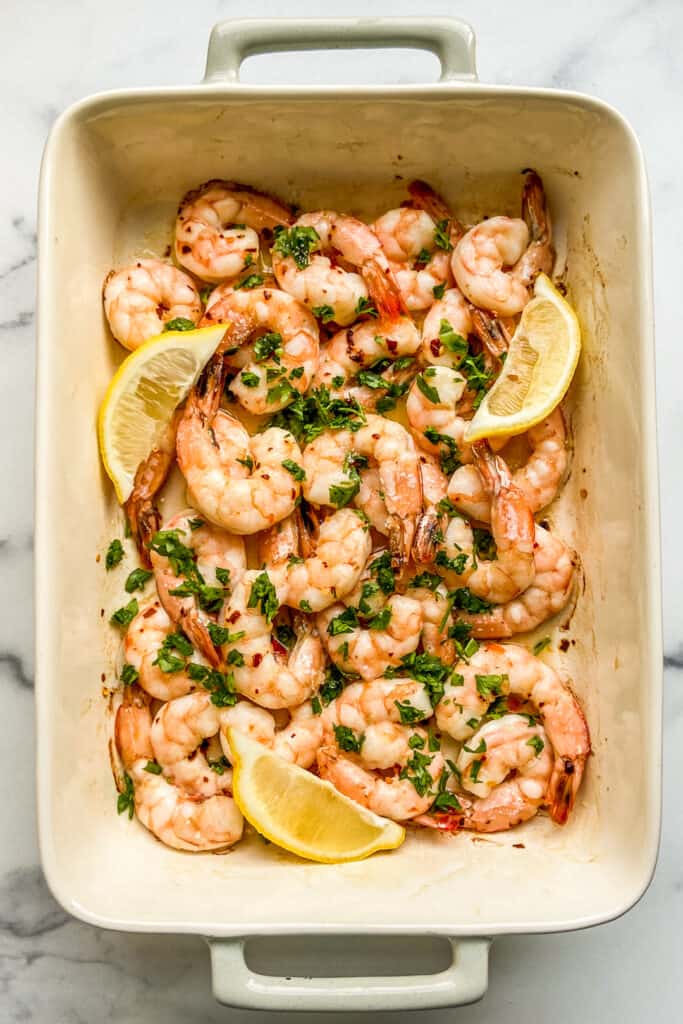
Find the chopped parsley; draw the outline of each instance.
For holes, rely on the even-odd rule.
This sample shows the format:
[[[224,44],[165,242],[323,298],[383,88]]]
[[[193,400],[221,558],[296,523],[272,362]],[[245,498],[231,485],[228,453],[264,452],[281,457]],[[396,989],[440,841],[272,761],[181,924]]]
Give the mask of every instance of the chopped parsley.
[[[533,648],[533,652],[534,656],[537,656],[550,646],[551,642],[551,638],[549,636],[545,636],[535,644]]]
[[[196,325],[192,320],[182,317],[178,317],[170,320],[165,323],[163,329],[164,332],[173,331],[182,332],[195,330]]]
[[[470,766],[469,772],[471,780],[476,783],[483,763],[483,759],[479,759],[472,762]]]
[[[425,437],[431,444],[444,446],[443,449],[439,454],[441,470],[449,477],[455,470],[461,466],[460,453],[455,439],[448,435],[439,432],[433,427],[427,427],[423,433]],[[442,502],[450,500],[446,498]]]
[[[207,628],[212,641],[217,647],[221,647],[225,645],[237,643],[244,638],[246,632],[242,631],[231,634],[229,629],[214,623],[208,623]]]
[[[440,322],[438,337],[442,348],[454,355],[464,357],[468,354],[469,349],[467,340],[455,330],[447,319],[442,318]]]
[[[446,555],[445,551],[439,550],[435,557],[435,564],[440,567],[452,571],[457,575],[462,575],[467,565],[468,557],[467,552],[460,552],[456,557],[450,557]]]
[[[413,706],[409,701],[401,702],[397,700],[394,703],[399,713],[401,724],[413,724],[421,720],[425,717],[423,712],[419,709]],[[420,745],[424,747],[424,739]]]
[[[328,389],[322,386],[303,395],[297,393],[288,407],[271,418],[267,425],[280,427],[290,431],[298,441],[307,444],[326,430],[357,430],[366,423],[365,413],[359,403],[353,399],[346,400],[332,397]]]
[[[450,241],[449,234],[449,229],[450,221],[447,219],[443,219],[436,222],[436,225],[434,235],[434,242],[436,247],[446,251],[451,251],[453,247]]]
[[[449,598],[452,603],[452,607],[461,610],[476,614],[477,613],[490,611],[493,605],[473,594],[466,586],[449,592]]]
[[[357,609],[353,607],[348,607],[341,613],[330,621],[327,627],[327,632],[332,636],[344,635],[350,633],[359,628],[359,622]]]
[[[429,792],[433,781],[428,769],[432,762],[432,758],[416,749],[411,758],[399,774],[399,778],[410,781],[419,795],[424,796]]]
[[[180,630],[167,635],[161,645],[153,664],[158,666],[162,672],[169,674],[183,670],[186,664],[185,659],[193,654],[193,646],[185,634]]]
[[[374,318],[378,318],[378,312],[371,300],[365,297],[360,297],[355,308],[355,312],[358,316],[365,315]]]
[[[416,385],[429,402],[436,405],[440,403],[440,397],[437,389],[428,383],[426,378],[427,370],[423,374],[419,374],[416,378]]]
[[[334,732],[337,745],[342,751],[356,753],[360,753],[365,738],[363,733],[357,734],[351,728],[341,725],[333,725]]]
[[[237,457],[236,461],[247,468],[250,473],[254,467],[254,461],[251,456],[247,455],[246,457],[242,458]]]
[[[443,581],[440,575],[425,571],[412,578],[409,582],[408,588],[424,588],[433,592],[436,591]]]
[[[151,774],[157,775],[161,775],[162,771],[161,765],[157,762],[153,760],[149,760],[144,767],[145,771]]]
[[[125,583],[125,591],[130,594],[137,590],[143,590],[146,584],[153,576],[153,572],[140,568],[135,568],[128,576]]]
[[[352,451],[348,451],[344,459],[343,468],[348,477],[343,483],[331,485],[329,489],[329,500],[337,509],[346,506],[358,493],[360,489],[361,479],[358,469],[367,467],[368,463],[367,458]]]
[[[128,686],[137,683],[139,676],[139,670],[129,663],[125,663],[122,667],[120,674],[120,679],[124,686]]]
[[[533,748],[536,756],[540,756],[540,755],[543,750],[545,745],[543,739],[538,735],[534,735],[527,741],[527,745]]]
[[[243,371],[240,375],[240,382],[246,387],[251,389],[259,386],[260,382],[260,378],[259,374],[249,371]]]
[[[477,692],[484,698],[498,697],[502,695],[507,684],[509,684],[509,678],[507,674],[475,674],[475,680]]]
[[[188,520],[188,525],[190,526],[190,530],[193,532],[205,525],[205,520],[199,517]]]
[[[252,608],[256,607],[260,604],[261,612],[269,623],[273,620],[279,608],[279,604],[275,588],[270,579],[267,572],[263,571],[254,581],[252,585],[247,607]]]
[[[299,603],[300,610],[306,613],[312,613],[312,607],[309,601],[303,598]]]
[[[482,737],[479,743],[476,748],[471,748],[466,745],[468,744],[463,744],[463,750],[469,753],[477,754],[487,752],[487,745],[485,739]]]
[[[118,794],[117,801],[117,814],[128,813],[129,819],[133,818],[135,806],[134,799],[134,786],[131,778],[128,773],[124,773],[123,780],[123,790]]]
[[[311,252],[317,248],[320,241],[320,237],[315,229],[309,226],[294,226],[288,229],[278,225],[274,230],[275,237],[274,250],[284,257],[291,256],[299,270],[305,269],[309,265]]]
[[[116,610],[110,617],[110,624],[123,627],[128,627],[139,610],[137,598],[133,598],[128,604]]]
[[[262,362],[270,356],[274,357],[277,363],[282,355],[283,344],[283,340],[280,332],[269,332],[258,338],[254,344],[254,357],[257,362]]]
[[[223,756],[216,760],[208,761],[210,769],[220,776],[224,774],[226,769],[230,767],[229,763],[225,757]]]
[[[334,320],[335,314],[334,308],[330,304],[325,304],[311,308],[314,316],[321,320],[322,323],[327,323]]]
[[[401,664],[399,668],[387,667],[384,672],[385,678],[393,678],[398,675],[406,675],[423,684],[427,690],[432,706],[436,706],[443,696],[445,685],[452,673],[452,667],[445,665],[437,656],[424,652],[420,653],[412,652],[401,658]]]
[[[223,673],[217,670],[195,663],[190,663],[187,667],[188,676],[194,681],[199,682],[211,695],[211,702],[218,707],[232,706],[237,703],[238,696],[235,688],[234,679],[231,673]]]
[[[446,288],[446,281],[441,284],[437,285],[432,288],[433,296],[434,294],[435,299],[440,300],[443,298]]]
[[[121,562],[124,556],[124,550],[120,540],[118,539],[113,539],[109,545],[105,557],[105,567],[107,571],[111,570]]]
[[[292,475],[294,479],[300,482],[306,479],[306,473],[302,466],[290,459],[286,459],[280,464]]]
[[[249,275],[233,286],[234,291],[235,290],[245,289],[250,290],[262,285],[264,281],[263,275],[255,273]],[[251,260],[249,264],[245,262],[245,267],[251,265]]]

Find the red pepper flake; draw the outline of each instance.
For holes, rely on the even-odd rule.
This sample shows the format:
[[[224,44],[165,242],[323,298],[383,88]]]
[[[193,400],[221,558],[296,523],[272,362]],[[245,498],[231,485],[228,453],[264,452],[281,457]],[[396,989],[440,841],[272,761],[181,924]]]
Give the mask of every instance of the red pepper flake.
[[[229,618],[229,622],[233,624],[238,621],[238,620],[241,616],[240,612],[236,610],[236,611],[233,612]]]
[[[387,337],[386,342],[386,346],[389,352],[393,354],[397,353],[398,347],[398,342],[395,340]]]
[[[565,639],[561,640],[559,646],[559,647],[562,652],[566,652],[569,648],[570,644],[569,640],[565,638]]]
[[[263,656],[258,652],[254,654],[252,661],[252,667],[257,668],[261,664]]]
[[[432,353],[435,357],[440,356],[442,347],[439,338],[435,338],[430,341],[429,347]]]

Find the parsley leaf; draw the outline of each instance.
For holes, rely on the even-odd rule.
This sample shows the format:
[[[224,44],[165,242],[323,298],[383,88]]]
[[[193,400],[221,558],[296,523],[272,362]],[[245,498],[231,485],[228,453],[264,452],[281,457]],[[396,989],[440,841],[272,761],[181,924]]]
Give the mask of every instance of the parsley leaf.
[[[450,592],[449,597],[452,601],[452,607],[472,613],[486,612],[491,610],[493,605],[471,593],[468,587],[463,587]]]
[[[120,608],[113,613],[110,618],[110,623],[117,626],[126,627],[130,624],[137,614],[139,610],[137,599],[133,598],[128,604]]]
[[[326,387],[321,386],[304,395],[296,394],[289,406],[272,417],[267,425],[281,427],[292,433],[297,440],[306,444],[313,440],[326,430],[339,430],[343,429],[355,431],[365,424],[366,420],[365,414],[359,403],[353,399],[333,398]]]
[[[284,257],[291,256],[299,269],[303,270],[309,265],[311,252],[317,248],[320,241],[320,237],[315,229],[309,226],[294,226],[289,229],[279,226],[274,231],[275,237],[274,250]]]
[[[237,283],[233,285],[233,290],[238,290],[243,289],[250,290],[260,286],[263,284],[264,279],[263,275],[254,273],[247,276]],[[244,264],[247,266],[250,264]]]
[[[356,734],[351,728],[341,725],[334,725],[333,728],[337,745],[342,751],[356,753],[360,753],[365,738],[363,734]]]
[[[507,674],[475,674],[475,680],[477,692],[483,697],[488,698],[502,695],[504,691],[504,687],[509,683],[509,678]]]
[[[533,748],[536,756],[540,756],[540,755],[543,750],[545,745],[543,739],[538,735],[534,735],[527,741],[527,745]]]
[[[128,813],[129,819],[133,818],[135,806],[134,799],[134,786],[131,778],[128,773],[124,773],[123,780],[123,790],[118,794],[117,801],[117,814]]]
[[[550,646],[551,642],[551,638],[549,636],[545,636],[535,644],[533,648],[533,652],[534,656],[537,656]]]
[[[350,607],[331,620],[327,627],[327,632],[332,636],[336,636],[350,633],[359,627],[359,623],[357,609]]]
[[[178,317],[170,320],[165,323],[163,328],[163,332],[173,331],[182,332],[195,330],[196,326],[192,320],[182,317]]]
[[[438,337],[442,347],[450,353],[463,357],[468,354],[469,348],[467,340],[455,330],[447,319],[442,318],[440,322]]]
[[[441,284],[437,285],[433,287],[432,291],[435,299],[440,300],[443,298],[446,287],[446,281]]]
[[[296,481],[302,481],[306,479],[306,473],[302,466],[290,459],[284,459],[281,464],[293,477]]]
[[[355,313],[358,315],[366,315],[372,318],[378,318],[378,311],[370,299],[361,296],[358,301],[356,306]]]
[[[105,567],[108,572],[120,563],[124,556],[124,550],[120,540],[114,538],[109,545],[105,557]]]
[[[143,590],[146,584],[153,576],[153,572],[140,568],[135,568],[128,576],[125,583],[125,591],[130,594],[137,590]]]
[[[330,304],[325,304],[311,308],[314,316],[322,321],[322,323],[327,323],[335,319],[335,310]]]
[[[424,374],[419,374],[415,379],[418,388],[427,399],[427,400],[433,404],[440,404],[440,397],[437,389],[428,383]]]
[[[188,676],[193,680],[200,683],[205,689],[211,693],[211,702],[218,707],[232,706],[237,703],[238,696],[235,687],[233,676],[197,663],[190,663],[187,667]]]
[[[256,607],[260,604],[261,608],[261,612],[269,623],[273,620],[279,608],[279,604],[275,588],[270,579],[267,572],[264,571],[256,578],[252,584],[250,595],[248,602],[248,608],[252,608]]]
[[[149,760],[144,767],[145,771],[151,774],[157,775],[161,775],[162,771],[162,766],[155,761]]]
[[[127,663],[122,666],[120,674],[120,679],[124,686],[128,686],[137,683],[139,676],[139,672],[132,664]]]
[[[448,219],[443,219],[436,222],[434,237],[435,246],[446,251],[451,251],[453,247],[448,234],[450,222]]]
[[[248,388],[254,388],[260,385],[260,376],[256,373],[249,371],[243,371],[240,375],[240,380],[243,385]]]
[[[394,703],[399,713],[401,724],[413,724],[421,720],[425,717],[423,712],[419,709],[411,705],[409,701],[401,702],[397,700]],[[421,745],[424,746],[424,740]]]
[[[274,356],[276,363],[281,358],[283,347],[283,340],[280,332],[271,332],[265,334],[258,338],[254,344],[254,357],[257,362],[262,362],[270,356]]]
[[[428,769],[432,762],[432,758],[416,749],[413,755],[399,774],[399,778],[410,781],[419,795],[424,796],[429,792],[433,781]]]

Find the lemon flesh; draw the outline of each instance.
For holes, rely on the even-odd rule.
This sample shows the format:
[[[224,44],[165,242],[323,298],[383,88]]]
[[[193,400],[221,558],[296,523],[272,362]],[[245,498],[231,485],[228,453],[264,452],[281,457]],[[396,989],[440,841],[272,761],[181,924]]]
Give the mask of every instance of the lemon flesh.
[[[498,379],[485,397],[465,433],[464,440],[470,443],[484,438],[522,433],[548,416],[563,398],[572,380],[579,358],[581,346],[580,328],[575,312],[544,273],[536,278],[534,296],[524,309],[520,322],[511,341],[503,369]]]
[[[114,485],[119,502],[123,503],[130,495],[137,468],[148,456],[165,432],[178,405],[184,400],[225,333],[228,325],[221,324],[186,332],[168,332],[147,341],[126,358],[112,379],[99,411],[98,424],[98,440],[103,464]]]
[[[232,729],[228,729],[227,734],[234,769],[233,786],[234,797],[244,816],[256,830],[273,843],[303,858],[323,863],[336,863],[363,859],[378,851],[398,848],[406,836],[402,827],[367,810],[337,791],[331,784],[284,760],[261,745]]]

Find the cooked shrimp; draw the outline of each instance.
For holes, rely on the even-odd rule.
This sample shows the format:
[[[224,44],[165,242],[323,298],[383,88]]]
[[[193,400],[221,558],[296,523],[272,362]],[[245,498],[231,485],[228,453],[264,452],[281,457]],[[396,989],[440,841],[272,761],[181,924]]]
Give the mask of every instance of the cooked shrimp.
[[[467,337],[473,330],[472,319],[469,306],[461,292],[456,288],[450,288],[444,293],[443,297],[432,305],[424,320],[421,336],[421,357],[424,364],[438,364],[456,368],[468,352]]]
[[[403,723],[408,716],[411,723],[430,718],[434,711],[426,688],[423,684],[409,678],[397,677],[391,680],[382,678],[349,684],[338,697],[329,704],[322,715],[325,733],[329,741],[333,741],[334,726],[343,726],[362,734],[369,725],[385,722]]]
[[[125,513],[143,566],[149,568],[151,564],[149,546],[153,536],[159,530],[161,523],[160,514],[155,504],[155,498],[163,486],[175,461],[176,453],[176,435],[180,414],[177,410],[168,425],[162,428],[149,455],[138,467],[131,492],[124,504]]]
[[[247,186],[228,181],[212,180],[185,194],[178,210],[175,232],[175,253],[177,261],[202,280],[216,282],[234,278],[257,261],[260,247],[259,232],[271,233],[276,227],[290,223],[292,219],[290,211],[280,202]]]
[[[259,539],[259,557],[276,582],[282,602],[292,607],[314,612],[320,611],[349,594],[356,585],[371,552],[371,542],[367,526],[355,510],[343,508],[335,512],[321,523],[315,539],[311,542],[312,550],[304,559],[299,557],[299,538],[291,517],[274,527]]]
[[[391,272],[378,239],[370,227],[358,219],[328,211],[316,211],[302,215],[289,230],[281,233],[276,240],[272,253],[273,270],[281,288],[309,308],[318,310],[321,316],[342,326],[350,324],[358,317],[360,305],[372,294],[378,279],[372,268],[390,276]]]
[[[256,704],[271,709],[296,707],[305,702],[319,687],[322,681],[325,661],[322,643],[311,623],[302,616],[295,616],[296,641],[291,652],[273,638],[273,618],[281,602],[281,597],[267,572],[248,570],[241,578],[223,608],[220,619],[232,634],[223,650],[231,668],[237,690]]]
[[[307,390],[318,367],[319,355],[318,327],[314,316],[300,303],[285,292],[270,287],[235,291],[208,307],[201,324],[239,321],[245,327],[241,332],[240,344],[235,350],[228,348],[225,355],[227,365],[238,371],[228,387],[244,408],[255,414],[278,411],[290,403],[295,395]]]
[[[468,422],[458,411],[467,383],[461,372],[442,365],[428,367],[412,384],[408,394],[406,412],[411,432],[419,447],[437,457],[442,454],[453,460],[468,462],[472,460],[471,446],[463,441]]]
[[[507,638],[519,633],[529,632],[563,609],[571,597],[575,577],[576,557],[573,551],[558,538],[536,524],[533,555],[534,559],[534,575],[532,584],[517,597],[503,604],[494,606],[489,610],[476,613],[458,611],[457,619],[471,626],[473,636],[481,638]]]
[[[447,495],[448,478],[441,470],[435,458],[425,453],[420,453],[419,457],[423,494],[423,511],[419,518],[414,539],[412,554],[415,561],[419,564],[429,564],[434,561],[437,549],[442,542],[446,525],[446,517],[440,506]]]
[[[433,802],[437,786],[444,767],[444,760],[440,753],[427,754],[420,750],[416,752],[411,750],[412,758],[405,763],[403,770],[392,775],[374,773],[349,754],[341,752],[336,746],[330,744],[321,748],[317,755],[318,766],[321,777],[331,782],[338,790],[379,815],[399,821],[408,820],[426,812]],[[419,776],[411,771],[411,761],[423,758],[424,764]],[[413,729],[412,734],[421,738],[426,749],[426,735],[423,730]],[[425,784],[425,774],[429,784]]]
[[[423,618],[421,603],[409,597],[393,593],[386,602],[381,619],[372,628],[372,618],[368,627],[364,628],[360,621],[356,624],[348,617],[339,620],[344,627],[334,622],[348,610],[344,605],[336,604],[319,613],[315,619],[331,660],[340,667],[345,674],[355,674],[366,680],[379,678],[389,666],[398,666],[404,656],[417,649],[420,639]]]
[[[286,761],[307,769],[315,763],[316,754],[323,741],[323,722],[321,716],[314,714],[310,700],[289,710],[289,720],[285,726],[278,726],[274,713],[242,699],[234,707],[225,709],[221,716],[221,740],[226,758],[231,759],[230,749],[225,738],[224,729],[229,726],[271,749]]]
[[[202,608],[196,593],[177,594],[178,590],[188,590],[188,584],[197,584],[222,589],[230,583],[234,584],[246,568],[246,553],[243,539],[230,534],[203,519],[193,508],[175,514],[153,538],[151,560],[160,601],[171,619],[180,626],[194,644],[214,666],[218,664],[218,657],[208,632],[207,624],[211,619]]]
[[[447,685],[444,694],[435,711],[438,728],[459,740],[469,739],[478,726],[478,719],[485,715],[491,702],[501,695],[511,694],[533,704],[539,711],[541,722],[554,751],[553,767],[546,799],[554,822],[564,825],[573,806],[590,750],[590,738],[587,724],[579,704],[568,685],[561,680],[557,672],[523,647],[513,644],[486,643],[465,663],[458,666],[459,678]]]
[[[302,456],[294,437],[285,430],[272,427],[252,438],[238,419],[220,408],[224,372],[222,357],[216,356],[208,365],[189,397],[178,428],[177,445],[178,464],[186,480],[191,503],[210,521],[234,533],[246,535],[265,529],[289,515],[294,508],[300,492],[300,484],[286,467],[284,462],[301,464]]]
[[[135,811],[141,823],[166,845],[172,848],[194,852],[225,849],[238,841],[242,836],[243,820],[240,812],[231,796],[220,794],[204,798],[188,797],[176,786],[169,783],[165,777],[147,770],[154,757],[151,739],[152,718],[148,699],[137,687],[128,687],[124,702],[118,709],[115,724],[115,741],[124,767],[134,788]]]
[[[187,274],[170,264],[156,259],[142,259],[129,266],[117,271],[112,270],[105,279],[103,289],[104,309],[112,334],[127,349],[134,350],[147,340],[163,332],[165,324],[174,319],[181,318],[196,324],[201,317],[202,305],[196,285]]]
[[[435,302],[434,289],[444,286],[450,280],[450,255],[447,249],[436,247],[435,238],[440,238],[434,221],[426,211],[406,206],[388,211],[374,222],[373,227],[391,264],[404,304],[409,311],[415,312],[427,309]]]
[[[540,724],[532,724],[527,717],[515,714],[508,714],[482,725],[461,750],[456,763],[463,787],[480,798],[465,807],[464,827],[479,832],[496,832],[509,829],[534,816],[544,802],[553,768],[553,756],[545,732]]]
[[[553,259],[550,223],[547,212],[541,179],[531,170],[527,174],[523,194],[523,220],[498,216],[484,221],[469,230],[459,242],[453,253],[451,266],[453,274],[460,289],[474,305],[502,316],[513,316],[522,310],[529,298],[529,287],[537,273],[544,268],[549,273]]]
[[[334,393],[346,397],[358,397],[358,385],[354,384],[354,379],[360,371],[384,360],[394,361],[416,353],[420,344],[420,335],[414,323],[409,317],[399,316],[361,322],[349,328],[339,331],[322,347],[320,361],[314,382],[316,386],[324,386]]]
[[[163,705],[154,718],[151,730],[151,741],[155,759],[162,769],[165,778],[192,796],[209,797],[230,788],[230,779],[212,770],[201,748],[202,743],[219,732],[221,711],[211,702],[211,695],[204,691],[188,694],[169,701]]]
[[[303,464],[306,475],[303,485],[304,498],[308,501],[319,506],[343,504],[357,493],[359,485],[358,473],[352,465],[355,454],[373,460],[378,468],[382,494],[390,523],[389,541],[392,552],[398,562],[408,561],[417,521],[422,505],[422,489],[418,457],[409,434],[399,423],[369,413],[364,424],[354,433],[350,431],[326,431],[310,443],[303,452]]]
[[[153,697],[159,700],[166,701],[183,696],[195,689],[197,685],[189,676],[184,668],[165,673],[157,662],[165,640],[176,631],[175,623],[171,620],[159,601],[155,600],[142,607],[130,624],[123,641],[123,653],[124,663],[131,665],[139,672],[137,681],[140,687]],[[195,659],[201,662],[203,658],[199,657]]]
[[[530,453],[525,465],[513,473],[513,482],[523,495],[533,514],[548,506],[556,495],[566,470],[568,458],[566,443],[566,428],[561,410],[557,408],[544,420],[529,430],[526,435],[530,448]],[[480,473],[476,466],[459,467],[452,476],[448,485],[448,496],[459,511],[468,516],[482,522],[489,522],[491,513],[490,501]]]

